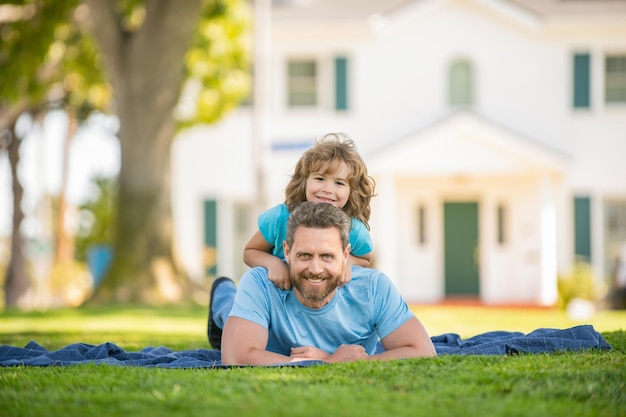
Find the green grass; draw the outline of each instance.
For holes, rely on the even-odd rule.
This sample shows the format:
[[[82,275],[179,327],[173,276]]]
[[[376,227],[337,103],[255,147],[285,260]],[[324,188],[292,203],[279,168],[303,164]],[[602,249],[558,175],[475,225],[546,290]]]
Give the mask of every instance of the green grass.
[[[365,362],[317,366],[304,368],[161,369],[84,365],[65,368],[44,368],[28,367],[0,368],[0,415],[4,417],[21,416],[190,416],[419,416],[626,416],[626,312],[603,311],[585,322],[602,332],[614,349],[608,352],[562,353],[550,355],[494,356],[443,356],[432,359],[415,359],[383,363]],[[21,346],[33,339],[51,350],[76,342],[99,344],[109,340],[128,350],[161,345],[177,350],[206,347],[206,309],[199,307],[100,307],[35,313],[3,312],[0,316],[0,343]],[[578,324],[559,310],[416,306],[414,310],[432,335],[454,331],[465,337],[492,330],[530,331],[540,327],[566,328]]]

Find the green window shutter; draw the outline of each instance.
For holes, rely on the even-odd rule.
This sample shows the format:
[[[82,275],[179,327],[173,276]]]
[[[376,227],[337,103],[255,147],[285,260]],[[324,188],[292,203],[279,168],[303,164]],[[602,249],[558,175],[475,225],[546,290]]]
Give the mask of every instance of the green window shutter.
[[[574,108],[590,108],[590,57],[589,53],[579,53],[574,55],[573,60],[573,104]]]
[[[346,57],[335,57],[335,110],[348,110],[348,88],[347,69],[348,61]]]
[[[204,215],[204,240],[203,263],[206,276],[217,276],[217,202],[214,200],[205,200],[203,209]]]
[[[575,248],[575,253],[576,257],[588,262],[591,261],[591,199],[588,197],[575,197],[574,202],[574,226]]]

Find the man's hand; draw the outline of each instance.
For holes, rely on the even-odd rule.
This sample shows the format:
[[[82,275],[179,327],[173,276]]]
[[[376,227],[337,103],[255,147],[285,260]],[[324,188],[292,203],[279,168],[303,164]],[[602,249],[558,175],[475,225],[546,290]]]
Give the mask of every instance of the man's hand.
[[[361,360],[365,360],[369,358],[369,355],[365,351],[364,347],[360,345],[340,345],[338,349],[325,361],[330,362],[345,362]]]
[[[291,354],[292,362],[308,360],[318,360],[331,363],[334,362],[344,362],[361,360],[366,359],[369,357],[365,351],[364,347],[360,345],[344,345],[346,344],[338,346],[340,347],[331,355],[326,352],[314,347],[310,346],[295,347],[291,348]]]
[[[292,362],[307,360],[319,360],[323,361],[328,362],[331,355],[326,352],[314,347],[310,346],[304,346],[300,347],[292,347],[291,350],[290,357],[292,358]]]

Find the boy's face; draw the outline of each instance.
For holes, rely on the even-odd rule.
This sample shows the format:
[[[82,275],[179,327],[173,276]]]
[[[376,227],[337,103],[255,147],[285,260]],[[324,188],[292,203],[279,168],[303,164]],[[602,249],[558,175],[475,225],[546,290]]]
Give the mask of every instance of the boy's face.
[[[350,194],[350,187],[348,179],[351,172],[349,166],[344,162],[340,162],[338,169],[334,172],[328,172],[328,166],[326,165],[321,168],[320,172],[312,172],[307,179],[306,186],[306,197],[307,201],[317,203],[327,203],[341,209],[346,205]]]

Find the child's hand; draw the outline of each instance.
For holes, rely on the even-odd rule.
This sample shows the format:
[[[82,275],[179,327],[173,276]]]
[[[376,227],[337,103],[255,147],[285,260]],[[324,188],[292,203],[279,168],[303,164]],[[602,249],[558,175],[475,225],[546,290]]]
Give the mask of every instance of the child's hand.
[[[280,259],[276,258],[277,262],[273,262],[271,266],[268,269],[268,277],[270,281],[276,285],[280,289],[286,290],[291,288],[291,282],[289,274],[289,269],[287,265]]]
[[[351,272],[352,268],[352,266],[350,262],[348,262],[345,267],[342,275],[339,282],[338,287],[342,287],[350,281],[352,276]]]

